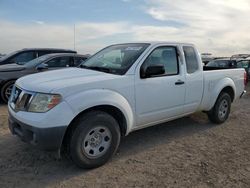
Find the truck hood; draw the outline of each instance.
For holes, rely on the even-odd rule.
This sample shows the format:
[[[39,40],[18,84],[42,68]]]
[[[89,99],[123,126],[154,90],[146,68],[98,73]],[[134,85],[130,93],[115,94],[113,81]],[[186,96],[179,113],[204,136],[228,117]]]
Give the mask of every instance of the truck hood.
[[[83,85],[88,83],[92,83],[109,79],[112,79],[116,77],[119,77],[119,75],[115,75],[86,69],[76,68],[67,68],[59,70],[58,70],[41,73],[34,74],[23,77],[17,80],[16,84],[20,87],[28,91],[41,92],[46,93],[50,93],[53,91],[61,90],[65,88],[68,89],[73,86],[80,85],[78,86]]]
[[[1,65],[0,68],[0,72],[7,72],[20,71],[25,69],[25,66],[23,65],[11,64],[7,64],[5,65]]]

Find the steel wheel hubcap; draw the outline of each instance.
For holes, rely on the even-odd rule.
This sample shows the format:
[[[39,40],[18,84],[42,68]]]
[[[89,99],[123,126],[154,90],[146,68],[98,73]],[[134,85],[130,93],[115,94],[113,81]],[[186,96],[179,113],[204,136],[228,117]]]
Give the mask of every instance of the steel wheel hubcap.
[[[227,100],[226,101],[225,99],[221,101],[221,103],[219,107],[219,118],[221,119],[225,118],[226,115],[228,111],[229,107]]]
[[[101,156],[104,155],[109,148],[111,144],[111,139],[112,139],[110,130],[108,128],[101,126],[100,126],[90,130],[83,141],[82,146],[83,152],[90,158],[96,158]]]
[[[11,85],[10,85],[6,88],[5,93],[6,100],[7,98],[8,100],[11,95],[13,86],[15,85],[13,84]]]

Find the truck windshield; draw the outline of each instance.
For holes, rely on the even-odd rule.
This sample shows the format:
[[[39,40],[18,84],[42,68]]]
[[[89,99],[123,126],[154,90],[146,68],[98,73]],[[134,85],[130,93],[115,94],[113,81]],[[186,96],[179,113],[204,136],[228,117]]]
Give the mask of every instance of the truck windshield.
[[[149,45],[150,44],[142,43],[132,43],[130,44],[123,44],[113,45],[103,49],[81,64],[79,67],[108,73],[121,75],[125,74],[127,71],[139,57],[145,50]]]

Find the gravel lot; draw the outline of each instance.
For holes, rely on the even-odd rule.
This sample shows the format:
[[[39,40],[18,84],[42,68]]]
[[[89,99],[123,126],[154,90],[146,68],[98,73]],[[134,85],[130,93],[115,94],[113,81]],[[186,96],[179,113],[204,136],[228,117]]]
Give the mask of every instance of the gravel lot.
[[[135,132],[123,139],[118,152],[114,158],[107,164],[97,169],[91,170],[82,170],[73,165],[69,160],[65,159],[58,160],[50,153],[40,151],[30,145],[23,143],[16,137],[12,136],[9,132],[7,122],[7,109],[5,105],[0,105],[0,188],[9,187],[228,187],[250,187],[250,93],[250,87],[248,87],[248,94],[242,99],[233,104],[232,112],[228,121],[222,125],[215,125],[211,124],[203,113],[198,113],[186,118],[181,119]]]

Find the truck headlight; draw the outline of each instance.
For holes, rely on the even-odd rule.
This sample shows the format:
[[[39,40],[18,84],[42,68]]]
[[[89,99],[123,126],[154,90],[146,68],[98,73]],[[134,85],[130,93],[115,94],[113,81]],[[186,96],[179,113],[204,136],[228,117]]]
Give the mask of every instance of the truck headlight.
[[[38,113],[46,112],[53,108],[61,102],[61,95],[57,94],[45,94],[37,93],[33,98],[29,106],[28,111],[31,112],[40,112]]]

